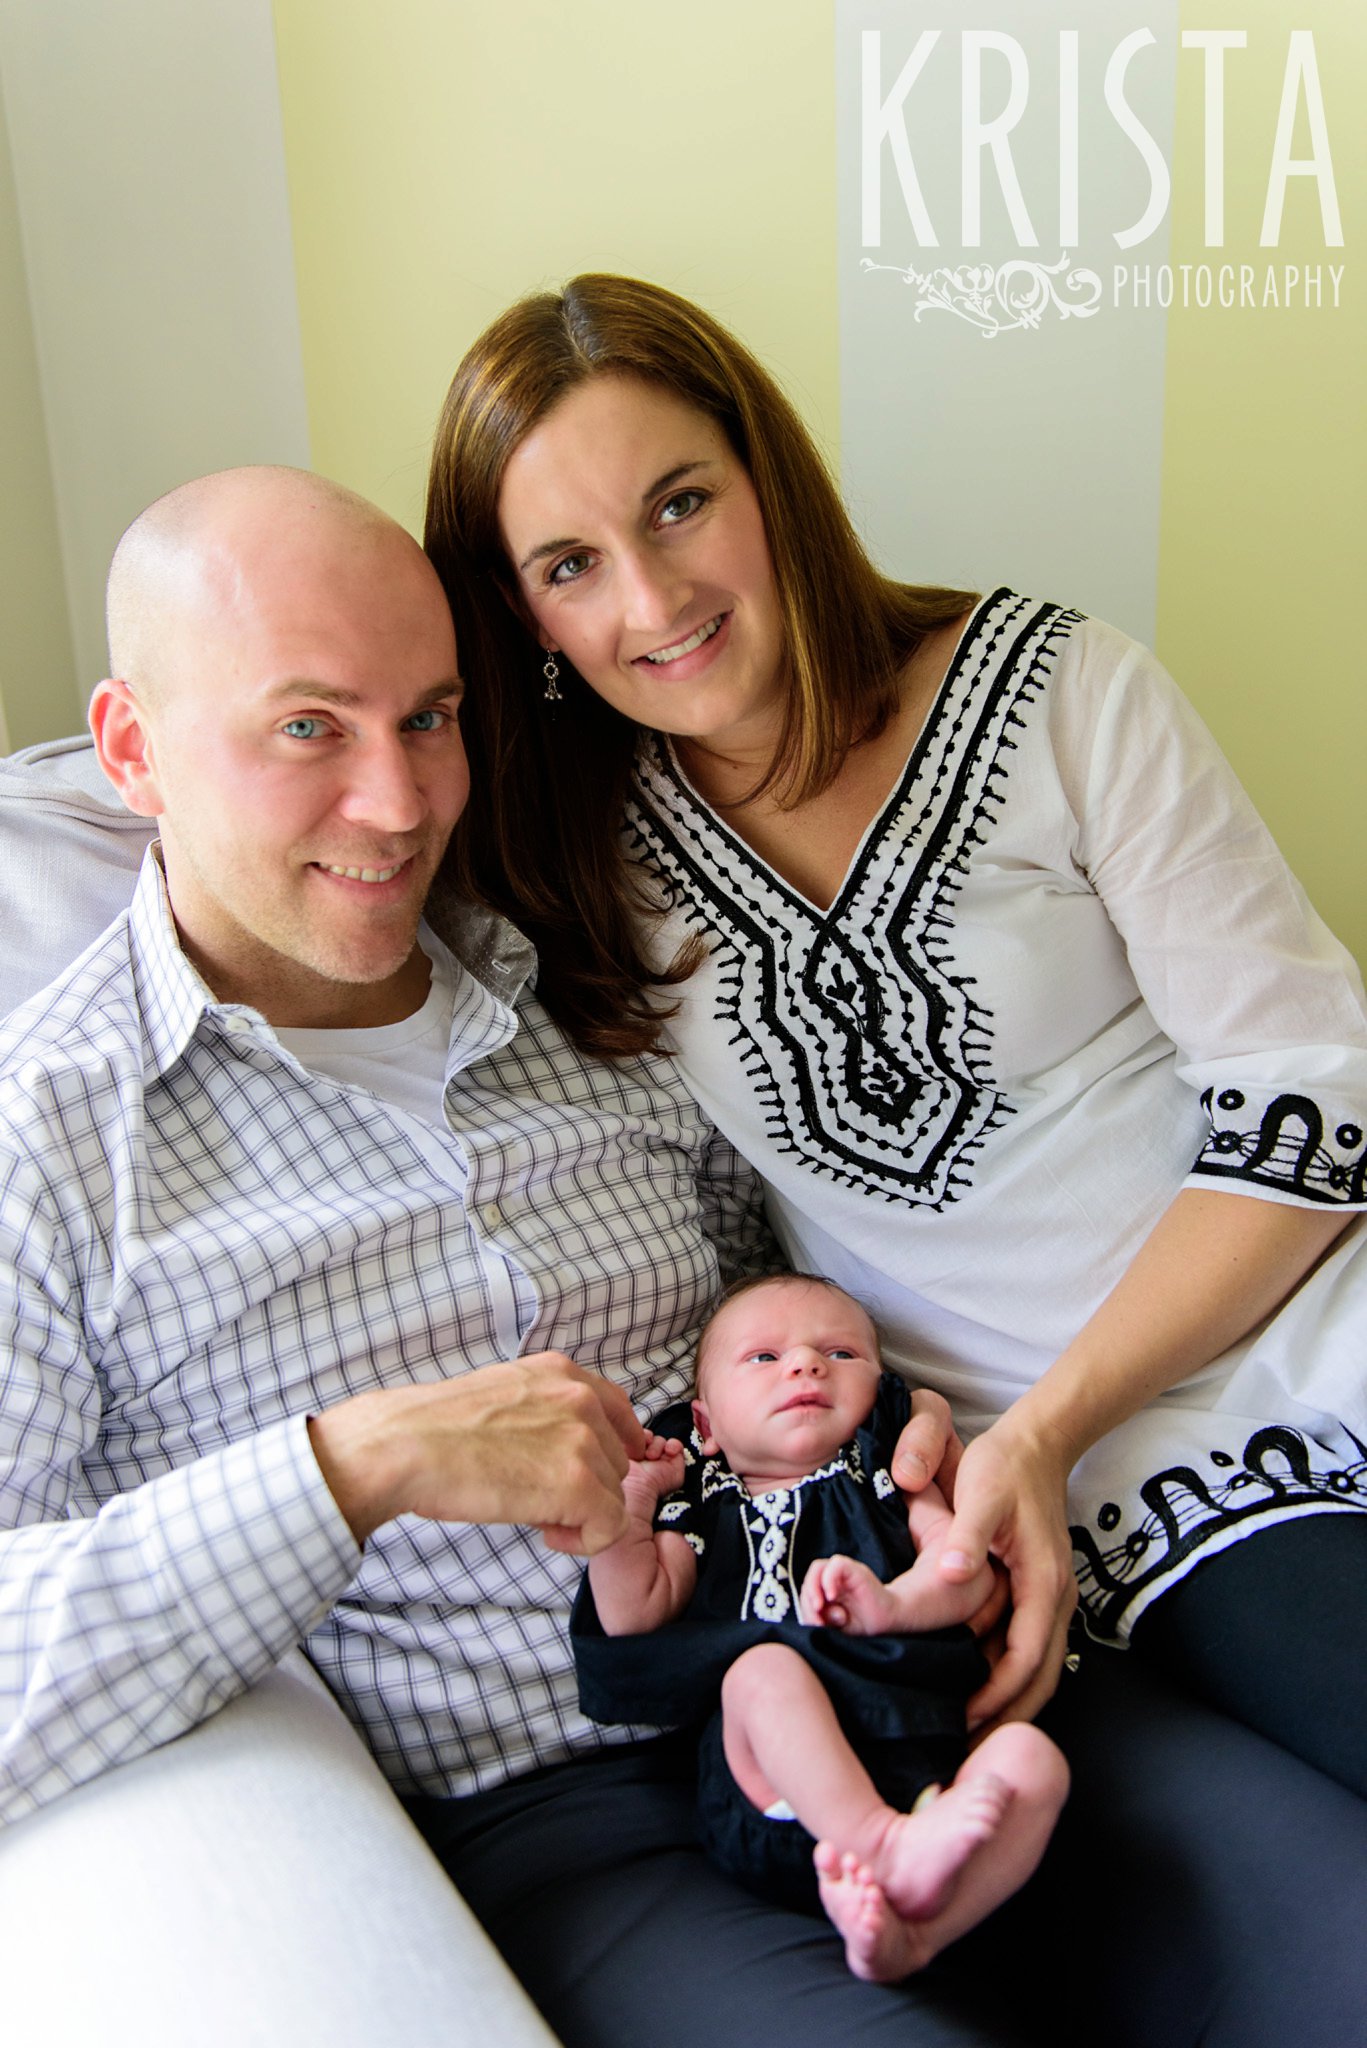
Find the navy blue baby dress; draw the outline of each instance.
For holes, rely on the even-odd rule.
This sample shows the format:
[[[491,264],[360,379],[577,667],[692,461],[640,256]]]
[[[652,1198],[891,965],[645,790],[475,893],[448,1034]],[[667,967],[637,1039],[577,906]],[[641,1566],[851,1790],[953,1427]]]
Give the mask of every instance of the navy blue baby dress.
[[[582,1711],[600,1723],[700,1727],[699,1823],[706,1846],[723,1868],[770,1896],[809,1908],[816,1903],[810,1836],[797,1822],[768,1819],[743,1798],[724,1762],[718,1708],[723,1674],[742,1652],[758,1642],[780,1641],[797,1651],[821,1677],[843,1729],[885,1799],[905,1811],[925,1785],[950,1779],[965,1753],[965,1700],[986,1681],[987,1667],[971,1631],[963,1626],[922,1633],[861,1636],[804,1625],[798,1618],[798,1593],[811,1562],[836,1553],[858,1558],[885,1581],[908,1569],[915,1558],[904,1501],[889,1476],[892,1453],[910,1414],[910,1394],[900,1378],[884,1373],[870,1417],[830,1462],[792,1487],[752,1496],[721,1454],[705,1455],[687,1403],[678,1403],[651,1420],[656,1433],[682,1440],[688,1460],[682,1488],[659,1503],[655,1525],[682,1534],[698,1556],[698,1586],[681,1617],[650,1634],[605,1636],[586,1575],[570,1622]]]

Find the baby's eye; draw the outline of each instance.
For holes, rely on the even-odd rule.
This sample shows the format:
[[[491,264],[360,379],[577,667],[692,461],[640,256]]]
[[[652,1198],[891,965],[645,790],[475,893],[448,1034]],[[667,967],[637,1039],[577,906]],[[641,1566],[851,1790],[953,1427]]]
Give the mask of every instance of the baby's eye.
[[[833,1347],[829,1354],[834,1359],[844,1360],[853,1358],[857,1355],[852,1348]]]
[[[584,574],[590,564],[591,556],[585,551],[580,551],[560,559],[548,573],[547,582],[556,585],[564,584],[576,580]]]
[[[778,1354],[772,1350],[757,1350],[747,1355],[746,1362],[764,1363],[773,1362],[777,1359]]]
[[[302,715],[285,722],[280,729],[286,737],[308,740],[314,739],[327,730],[327,722],[318,717]]]
[[[705,494],[695,489],[688,489],[675,494],[665,501],[658,515],[661,524],[679,524],[694,513],[706,500]]]

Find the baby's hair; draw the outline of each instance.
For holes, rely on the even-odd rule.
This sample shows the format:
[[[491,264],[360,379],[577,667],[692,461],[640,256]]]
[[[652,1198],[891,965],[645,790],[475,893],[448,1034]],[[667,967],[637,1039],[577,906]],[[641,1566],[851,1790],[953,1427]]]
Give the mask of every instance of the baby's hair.
[[[699,1335],[694,1358],[694,1390],[698,1391],[708,1337],[719,1314],[736,1300],[761,1289],[794,1282],[820,1286],[854,1303],[868,1316],[876,1341],[879,1336],[877,1324],[865,1306],[858,1298],[828,1276],[806,1271],[784,1271],[741,1278],[728,1285],[718,1297]]]

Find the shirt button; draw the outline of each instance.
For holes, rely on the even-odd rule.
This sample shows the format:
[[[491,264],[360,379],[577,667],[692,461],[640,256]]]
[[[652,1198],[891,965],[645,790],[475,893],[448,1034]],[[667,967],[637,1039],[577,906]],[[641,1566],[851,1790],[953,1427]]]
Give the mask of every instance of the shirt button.
[[[249,1034],[253,1029],[252,1021],[244,1016],[232,1015],[225,1019],[226,1029],[233,1034],[240,1035]]]
[[[486,1231],[493,1234],[502,1227],[504,1221],[503,1212],[497,1203],[489,1203],[482,1206],[479,1212],[480,1218]]]

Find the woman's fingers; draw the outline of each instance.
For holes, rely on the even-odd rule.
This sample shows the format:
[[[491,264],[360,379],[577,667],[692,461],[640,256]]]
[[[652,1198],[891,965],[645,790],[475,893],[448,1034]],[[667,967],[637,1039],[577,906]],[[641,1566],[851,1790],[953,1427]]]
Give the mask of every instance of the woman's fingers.
[[[1077,1583],[1070,1572],[1067,1588],[1049,1615],[1042,1606],[1037,1614],[1028,1615],[1023,1633],[1018,1638],[1016,1628],[1018,1609],[1007,1632],[1007,1649],[996,1664],[987,1685],[968,1701],[967,1718],[974,1740],[981,1740],[992,1728],[1008,1720],[1032,1720],[1056,1690],[1063,1669],[1070,1623],[1077,1601]]]
[[[945,1578],[966,1580],[990,1554],[1009,1574],[1011,1611],[1005,1643],[988,1683],[969,1704],[969,1724],[973,1729],[1003,1718],[1029,1718],[1054,1690],[1062,1665],[1068,1625],[1077,1600],[1061,1475],[1045,1463],[1016,1452],[1005,1456],[989,1430],[965,1451],[958,1475],[954,1518],[945,1539],[940,1565]]]
[[[1003,1622],[1009,1611],[1011,1598],[1011,1584],[1009,1575],[998,1559],[991,1558],[992,1575],[991,1590],[979,1608],[969,1619],[967,1624],[982,1644],[1000,1630],[1004,1636]]]
[[[917,1389],[912,1395],[912,1417],[899,1437],[890,1470],[895,1483],[903,1492],[917,1493],[934,1478],[952,1503],[955,1476],[964,1447],[954,1428],[948,1401],[930,1389]]]

